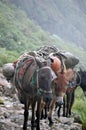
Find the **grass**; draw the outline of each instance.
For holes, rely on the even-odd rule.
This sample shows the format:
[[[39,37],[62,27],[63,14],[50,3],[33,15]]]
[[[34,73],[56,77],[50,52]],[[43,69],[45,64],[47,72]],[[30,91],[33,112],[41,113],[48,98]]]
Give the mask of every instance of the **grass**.
[[[1,98],[0,100],[0,105],[3,104],[4,104],[4,102]]]
[[[82,130],[86,130],[86,98],[83,93],[82,89],[79,87],[78,87],[75,94],[75,101],[73,107],[73,111],[74,111],[79,114],[82,122]]]

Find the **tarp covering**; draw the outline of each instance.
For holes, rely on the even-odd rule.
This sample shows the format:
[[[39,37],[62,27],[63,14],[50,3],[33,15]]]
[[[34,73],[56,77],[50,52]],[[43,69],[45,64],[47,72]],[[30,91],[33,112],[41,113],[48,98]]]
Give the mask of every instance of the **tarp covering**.
[[[74,68],[79,62],[79,58],[73,55],[72,53],[68,52],[63,52],[65,53],[61,53],[66,57],[65,62],[65,64],[67,69],[70,68]]]
[[[64,60],[66,62],[64,62],[66,66],[67,70],[69,68],[74,68],[79,62],[79,58],[72,54],[73,53],[67,52],[65,50],[65,52],[61,50],[60,50],[57,48],[53,46],[43,46],[45,47],[41,47],[37,52],[39,54],[43,56],[43,58],[47,59],[48,56],[52,54],[55,56],[58,56],[56,57],[61,56]]]
[[[9,79],[13,77],[14,73],[14,68],[13,63],[6,63],[8,64],[4,64],[3,69],[2,67],[3,75],[8,79]]]

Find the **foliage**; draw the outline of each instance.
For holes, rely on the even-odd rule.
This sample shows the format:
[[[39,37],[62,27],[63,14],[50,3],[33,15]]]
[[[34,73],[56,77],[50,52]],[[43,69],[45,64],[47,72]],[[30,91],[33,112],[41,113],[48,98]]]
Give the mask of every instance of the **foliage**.
[[[0,105],[3,104],[4,104],[4,102],[1,98],[0,100]]]
[[[36,24],[40,25],[43,29],[48,31],[52,34],[54,34],[58,35],[66,41],[70,41],[73,42],[78,45],[78,47],[80,46],[84,48],[86,51],[86,1],[84,0],[50,0],[23,0],[21,3],[21,0],[7,0],[13,3],[18,7],[19,7],[26,12],[29,18],[33,20]]]
[[[24,50],[28,50],[28,51],[36,48],[40,46],[41,45],[45,44],[45,41],[48,41],[49,38],[47,33],[46,33],[38,26],[36,27],[31,20],[28,19],[26,14],[24,13],[26,12],[24,12],[13,5],[9,3],[8,5],[8,3],[4,3],[0,1],[0,46],[4,48],[4,47],[8,50],[14,51],[12,50],[14,50],[18,52],[18,53],[22,53]]]
[[[10,59],[13,59],[11,60],[12,62],[15,58],[14,54],[19,53],[16,55],[19,55],[26,51],[37,50],[40,46],[47,45],[54,45],[61,50],[69,51],[73,53],[74,55],[79,57],[80,61],[79,67],[80,66],[84,66],[84,69],[86,65],[85,58],[86,53],[83,49],[76,46],[75,44],[66,42],[66,44],[59,36],[55,35],[52,35],[52,36],[48,33],[42,30],[39,26],[35,24],[27,17],[26,13],[19,8],[18,8],[9,2],[9,0],[3,0],[1,1],[0,2],[0,47],[5,49],[4,50],[4,52],[2,48],[0,51],[1,54],[0,59],[0,66],[4,63],[9,62]],[[9,54],[8,55],[8,50],[11,54],[10,53],[10,58],[7,58]],[[41,15],[45,15],[44,13]]]
[[[83,93],[81,89],[81,88],[78,87],[76,91],[75,97],[76,95],[75,101],[73,107],[73,111],[77,112],[80,116],[82,121],[82,130],[86,130],[86,98]]]
[[[8,63],[12,63],[13,62],[18,58],[19,54],[17,52],[13,51],[8,51],[4,48],[0,48],[0,66],[3,66],[3,64]]]

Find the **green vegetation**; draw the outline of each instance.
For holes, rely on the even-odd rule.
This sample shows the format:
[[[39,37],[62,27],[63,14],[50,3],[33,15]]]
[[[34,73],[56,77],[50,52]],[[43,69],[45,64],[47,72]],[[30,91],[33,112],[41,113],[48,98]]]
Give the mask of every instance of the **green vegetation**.
[[[60,36],[67,41],[70,41],[76,43],[74,44],[78,44],[78,47],[81,46],[86,50],[86,15],[85,11],[86,7],[86,1],[84,0],[83,1],[82,3],[82,0],[34,0],[23,0],[21,3],[21,0],[8,0],[10,1],[16,5],[16,6],[21,8],[22,9],[27,13],[28,17],[37,23],[46,30],[50,32],[52,34],[56,34]]]
[[[80,58],[80,65],[86,66],[85,58],[86,52],[81,48],[77,48],[76,44],[64,43],[64,41],[57,36],[49,36],[51,35],[41,29],[42,28],[37,25],[36,25],[27,17],[26,13],[12,4],[6,0],[1,0],[0,3],[0,66],[1,66],[5,63],[9,62],[13,62],[19,55],[26,51],[37,50],[40,46],[47,45],[54,45],[58,48],[62,50],[68,51],[72,52],[72,53]]]
[[[0,105],[5,103],[4,102],[4,101],[1,97],[0,101]]]
[[[19,55],[17,52],[13,51],[9,51],[4,48],[0,48],[0,66],[4,66],[2,65],[6,63],[11,63],[17,59]]]
[[[34,49],[35,49],[40,46],[47,43],[48,40],[49,42],[49,38],[48,34],[43,31],[39,26],[35,26],[32,21],[28,19],[27,15],[24,13],[26,12],[24,12],[13,5],[9,3],[10,4],[3,2],[0,1],[0,47],[4,48],[4,47],[8,50],[13,51],[13,50],[18,52],[19,53],[24,52],[22,51],[29,50],[27,51]]]
[[[79,114],[82,122],[82,130],[86,130],[86,98],[83,93],[82,89],[79,87],[78,87],[76,91],[75,97],[75,101],[73,107],[73,111]]]

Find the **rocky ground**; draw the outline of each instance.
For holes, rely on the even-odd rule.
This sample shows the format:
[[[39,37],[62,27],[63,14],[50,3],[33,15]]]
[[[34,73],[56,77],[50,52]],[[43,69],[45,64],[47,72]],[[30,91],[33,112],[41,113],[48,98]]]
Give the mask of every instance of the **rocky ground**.
[[[23,113],[24,111],[22,103],[21,105],[18,99],[16,94],[15,89],[10,83],[9,84],[0,72],[0,130],[22,130],[23,118]],[[56,112],[53,112],[53,116],[54,124],[52,127],[49,127],[48,123],[48,119],[44,120],[41,120],[40,126],[41,124],[41,130],[82,130],[81,126],[82,125],[78,123],[79,116],[78,116],[75,112],[71,118],[62,117],[58,118]],[[31,113],[31,109],[30,111],[29,109],[30,113],[28,121],[28,130],[30,130],[30,125]]]

